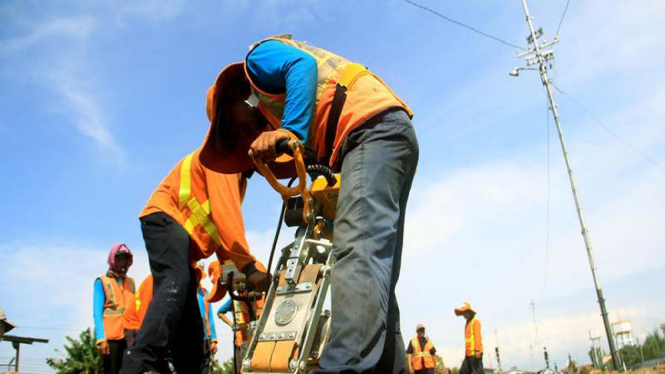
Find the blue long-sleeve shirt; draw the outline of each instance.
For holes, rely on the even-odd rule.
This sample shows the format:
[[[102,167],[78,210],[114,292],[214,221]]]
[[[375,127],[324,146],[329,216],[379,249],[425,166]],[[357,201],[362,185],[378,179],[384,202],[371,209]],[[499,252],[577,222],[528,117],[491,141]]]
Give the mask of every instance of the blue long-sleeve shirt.
[[[297,48],[278,41],[271,40],[263,43],[257,47],[247,56],[246,63],[250,75],[255,84],[263,91],[274,94],[281,94],[286,93],[286,98],[281,128],[289,131],[296,135],[301,142],[306,143],[309,134],[310,124],[313,119],[316,101],[317,77],[318,72],[316,60],[309,54]]]
[[[102,282],[100,279],[96,279],[94,284],[93,303],[93,315],[95,330],[95,335],[97,342],[105,340],[105,335],[103,321],[103,310],[105,302],[105,295]]]
[[[204,323],[204,333],[206,336],[206,338],[212,341],[216,341],[217,339],[213,313],[211,304],[208,304],[207,316],[206,317],[205,304],[205,294],[202,288],[199,288],[197,292],[197,297],[199,305],[199,309]],[[210,327],[210,336],[206,328],[206,323],[209,323]]]
[[[225,314],[231,311],[232,311],[232,302],[233,302],[231,298],[228,298],[226,302],[219,308],[217,314]]]

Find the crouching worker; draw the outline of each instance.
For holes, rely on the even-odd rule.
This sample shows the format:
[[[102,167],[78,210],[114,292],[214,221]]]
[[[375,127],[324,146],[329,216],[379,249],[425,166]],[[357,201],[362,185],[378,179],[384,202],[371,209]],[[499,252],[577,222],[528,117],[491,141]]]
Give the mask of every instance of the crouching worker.
[[[180,161],[166,177],[151,197],[140,216],[141,225],[154,281],[152,300],[147,310],[134,347],[127,350],[123,361],[122,374],[141,374],[145,372],[170,373],[167,359],[171,359],[176,372],[185,374],[202,372],[205,357],[204,350],[204,329],[197,299],[198,282],[195,275],[194,265],[198,260],[210,257],[215,252],[219,258],[231,259],[245,275],[252,286],[259,290],[264,290],[267,279],[263,266],[251,255],[246,241],[241,213],[241,203],[244,181],[238,174],[220,174],[203,167],[199,161],[198,149]],[[226,290],[222,287],[216,287],[207,300],[211,302],[221,299]]]
[[[132,346],[140,324],[136,308],[135,285],[134,280],[126,275],[133,261],[132,253],[125,244],[115,244],[111,249],[107,260],[109,268],[105,275],[98,277],[94,284],[93,311],[97,349],[103,357],[103,368],[105,374],[118,374],[122,365],[123,353],[128,346]]]

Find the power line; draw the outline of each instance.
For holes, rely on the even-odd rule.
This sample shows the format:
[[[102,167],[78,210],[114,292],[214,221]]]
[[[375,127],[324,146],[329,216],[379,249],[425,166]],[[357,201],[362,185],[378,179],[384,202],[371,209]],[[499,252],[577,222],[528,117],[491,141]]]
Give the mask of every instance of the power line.
[[[551,189],[551,182],[550,173],[551,169],[550,142],[550,129],[549,112],[550,110],[548,104],[546,104],[546,128],[547,150],[547,179],[546,200],[547,198],[546,207],[546,227],[545,250],[545,266],[543,272],[543,288],[541,296],[541,302],[544,297],[546,289],[548,262],[550,238],[550,225]]]
[[[570,2],[570,0],[567,0],[566,5],[564,9],[563,13],[558,25],[557,29],[555,33],[555,36],[558,36],[563,21],[566,15]]]
[[[452,23],[470,30],[487,38],[489,38],[508,46],[522,50],[522,48],[512,43],[506,41],[502,39],[486,33],[479,30],[473,27],[463,23],[455,20],[440,13],[432,9],[422,5],[414,2],[410,0],[402,0],[412,5],[422,9],[438,16],[439,17]]]
[[[583,111],[592,119],[602,126],[606,131],[625,146],[634,152],[645,160],[649,162],[661,170],[661,171],[665,171],[665,168],[656,161],[650,157],[640,151],[630,143],[626,140],[621,137],[616,133],[606,124],[587,109],[580,103],[569,94],[563,91],[555,84],[552,81],[551,83],[557,91],[565,96],[579,108]]]

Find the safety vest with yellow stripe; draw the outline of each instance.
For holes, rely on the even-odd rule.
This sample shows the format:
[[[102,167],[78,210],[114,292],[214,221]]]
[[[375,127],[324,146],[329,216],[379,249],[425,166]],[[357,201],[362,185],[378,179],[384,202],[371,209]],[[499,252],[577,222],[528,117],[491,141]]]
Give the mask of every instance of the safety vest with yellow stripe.
[[[478,353],[482,353],[483,349],[481,333],[480,329],[481,327],[480,322],[475,316],[466,324],[465,331],[465,346],[466,356],[471,357]]]
[[[127,277],[121,280],[119,285],[116,279],[105,275],[98,278],[102,283],[105,296],[105,302],[103,308],[103,321],[105,340],[120,340],[125,338],[124,330],[134,330],[139,328],[140,323],[136,307],[135,285],[133,278]]]
[[[314,58],[317,64],[317,83],[314,119],[310,125],[309,134],[305,148],[321,162],[329,162],[332,167],[335,163],[341,143],[349,132],[372,116],[392,107],[401,107],[411,116],[411,111],[407,105],[393,93],[387,85],[361,64],[351,62],[345,58],[320,48],[315,47],[306,43],[293,40],[288,36],[280,36],[266,39],[253,45],[251,51],[267,40],[276,40],[300,49]],[[259,98],[258,108],[274,128],[280,128],[286,99],[286,94],[271,94],[260,89],[253,81],[245,63],[245,72],[254,92]],[[358,92],[353,98],[346,98],[347,92]]]
[[[425,368],[429,369],[435,367],[435,356],[430,353],[434,346],[430,339],[426,338],[427,339],[423,348],[421,345],[418,337],[414,337],[411,341],[411,345],[413,349],[412,358],[412,363],[413,369],[417,371]]]
[[[192,193],[192,182],[191,171],[192,159],[196,152],[193,152],[186,156],[181,165],[180,176],[179,201],[179,208],[185,220],[183,227],[191,236],[196,236],[199,238],[204,238],[208,243],[207,247],[212,246],[216,247],[220,245],[220,241],[219,234],[215,225],[211,218],[211,207],[210,200],[206,197],[204,201],[200,202]]]

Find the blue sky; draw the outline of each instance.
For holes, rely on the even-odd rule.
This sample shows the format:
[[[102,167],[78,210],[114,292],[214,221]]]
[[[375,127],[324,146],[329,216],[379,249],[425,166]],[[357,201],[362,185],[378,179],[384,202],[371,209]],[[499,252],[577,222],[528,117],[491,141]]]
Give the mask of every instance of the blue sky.
[[[152,191],[180,158],[200,145],[207,130],[205,91],[226,64],[242,59],[250,43],[283,31],[362,63],[381,76],[413,108],[422,154],[409,208],[403,266],[398,289],[406,339],[417,323],[423,323],[449,366],[458,366],[462,356],[462,323],[451,311],[466,299],[476,306],[484,325],[487,347],[493,351],[497,334],[505,366],[542,367],[540,349],[529,347],[547,345],[553,360],[564,366],[567,353],[587,362],[588,330],[602,331],[592,281],[554,128],[549,121],[549,185],[546,98],[537,75],[524,71],[518,79],[507,75],[511,68],[522,65],[511,48],[451,24],[402,1],[198,1],[169,0],[41,2],[28,0],[3,2],[0,7],[0,158],[3,219],[0,240],[0,305],[20,327],[15,333],[50,338],[51,344],[26,348],[22,355],[31,361],[53,356],[67,335],[91,325],[92,281],[105,270],[106,253],[114,242],[125,242],[137,253],[133,274],[138,281],[149,272],[137,216]],[[631,319],[639,337],[665,321],[662,285],[665,281],[662,235],[665,230],[665,129],[663,123],[665,92],[660,36],[665,30],[665,5],[655,0],[633,4],[594,0],[572,1],[556,47],[554,81],[627,142],[657,163],[658,167],[615,138],[565,96],[556,94],[612,319]],[[519,1],[421,1],[426,5],[522,47],[527,30]],[[281,201],[263,180],[253,178],[243,210],[251,246],[259,258],[266,259]],[[531,3],[535,23],[551,40],[566,1],[562,0]],[[0,364],[13,354],[9,344],[0,344]],[[536,300],[538,337],[532,323],[530,300]],[[548,185],[550,206],[549,245],[546,251]],[[225,360],[232,352],[225,344],[217,357]],[[231,339],[227,329],[218,324],[223,339]]]

